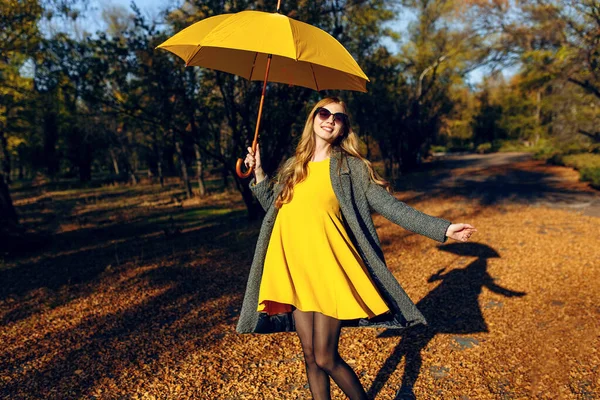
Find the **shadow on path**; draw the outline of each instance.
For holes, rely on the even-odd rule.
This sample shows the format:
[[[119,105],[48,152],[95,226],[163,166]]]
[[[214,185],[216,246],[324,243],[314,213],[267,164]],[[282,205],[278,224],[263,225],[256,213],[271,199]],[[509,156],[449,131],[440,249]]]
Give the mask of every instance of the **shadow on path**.
[[[137,305],[98,317],[92,315],[85,318],[73,328],[45,334],[43,338],[33,341],[26,348],[0,358],[0,368],[6,376],[12,378],[7,383],[0,385],[0,398],[7,398],[89,398],[99,381],[112,381],[116,386],[128,381],[124,374],[133,369],[141,370],[140,377],[150,378],[159,375],[165,364],[172,367],[189,352],[196,351],[220,339],[207,334],[212,327],[238,313],[234,307],[241,301],[235,296],[244,286],[239,278],[233,284],[230,278],[209,264],[193,268],[178,266],[159,267],[136,279],[147,281],[150,286],[169,288],[156,296],[149,298]],[[224,296],[231,297],[229,304],[231,315],[227,316],[213,310],[210,314],[202,312],[204,303]],[[54,343],[65,343],[65,350],[59,353],[52,351],[52,359],[45,355]],[[41,365],[41,367],[31,368],[30,365]]]
[[[197,216],[206,209],[201,207],[191,210],[186,209],[154,210],[138,216],[128,222],[97,225],[52,235],[52,241],[43,248],[31,251],[26,256],[16,259],[11,267],[0,269],[0,311],[4,311],[2,301],[18,302],[19,306],[7,312],[0,312],[0,327],[28,317],[38,312],[48,304],[57,307],[82,296],[90,295],[101,276],[113,270],[120,270],[138,265],[158,263],[175,256],[182,261],[197,255],[195,251],[212,246],[215,238],[229,236],[237,232],[241,221],[245,221],[244,211],[234,210],[212,216]],[[40,293],[40,288],[45,295],[31,297],[30,293]],[[205,207],[209,211],[213,211],[212,207]]]
[[[587,214],[600,216],[600,193],[591,189],[579,190],[574,186],[572,181],[567,181],[551,172],[551,168],[559,168],[545,165],[542,161],[533,160],[532,155],[527,153],[493,153],[495,154],[478,155],[444,156],[422,166],[420,170],[403,177],[396,181],[394,186],[399,190],[413,190],[422,194],[412,199],[418,201],[420,196],[433,197],[460,196],[478,201],[481,205],[492,205],[505,203],[530,204],[539,204],[572,208],[582,208]],[[575,186],[586,187],[582,184]]]
[[[396,399],[414,399],[413,387],[419,376],[422,364],[421,352],[437,334],[464,334],[488,332],[488,328],[480,309],[478,299],[483,287],[507,297],[521,297],[527,293],[513,291],[497,285],[487,271],[487,259],[500,257],[496,251],[488,246],[477,243],[457,243],[438,247],[440,249],[460,256],[479,257],[465,267],[445,272],[445,267],[429,277],[428,282],[442,281],[439,285],[416,304],[428,321],[428,326],[421,325],[405,330],[387,330],[381,333],[379,337],[403,336],[392,353],[383,364],[368,392],[369,398],[374,398],[388,380],[401,361],[405,356],[405,366],[402,385],[397,394]],[[464,348],[471,347],[476,339],[457,338],[457,343]],[[443,375],[445,371],[435,371]]]
[[[224,324],[232,325],[239,314],[240,296],[246,284],[247,269],[251,262],[257,226],[251,226],[245,235],[235,230],[240,224],[239,216],[233,214],[228,218],[222,219],[220,224],[212,225],[181,234],[171,239],[154,238],[147,244],[157,247],[157,253],[145,260],[149,268],[134,275],[126,272],[137,264],[122,265],[109,272],[99,267],[110,260],[101,257],[94,261],[95,269],[83,264],[86,254],[78,254],[73,261],[62,255],[46,265],[51,271],[36,270],[43,279],[50,279],[51,275],[65,273],[45,286],[49,290],[32,309],[25,300],[13,313],[3,315],[1,328],[46,309],[61,306],[77,298],[90,295],[96,288],[96,284],[112,275],[122,276],[123,281],[114,289],[126,292],[135,288],[141,288],[140,296],[145,295],[147,288],[157,290],[157,294],[145,298],[137,304],[115,304],[114,311],[100,315],[88,314],[72,327],[39,332],[23,346],[0,352],[0,369],[10,380],[0,383],[0,398],[93,398],[94,390],[99,383],[109,381],[118,386],[130,383],[127,376],[133,370],[139,370],[141,378],[149,381],[167,367],[176,367],[178,362],[191,353],[217,343],[224,334],[211,333],[214,327]],[[11,296],[23,296],[25,292],[43,286],[43,280],[36,280],[32,286],[26,282],[12,281],[17,287]],[[74,267],[61,271],[61,263],[78,261],[83,267],[80,272]],[[69,289],[64,295],[52,294],[62,286]],[[63,351],[55,351],[57,342],[63,346]],[[142,245],[131,238],[130,246]],[[237,250],[231,251],[232,244]]]

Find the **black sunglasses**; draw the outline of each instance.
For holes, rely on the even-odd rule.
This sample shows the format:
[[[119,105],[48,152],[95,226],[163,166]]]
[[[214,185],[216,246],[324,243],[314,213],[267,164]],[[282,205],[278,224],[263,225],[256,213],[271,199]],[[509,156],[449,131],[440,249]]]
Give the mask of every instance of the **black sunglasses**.
[[[324,121],[329,119],[329,117],[333,114],[334,118],[334,122],[337,124],[347,124],[348,122],[348,115],[340,112],[334,113],[323,107],[318,107],[315,112],[315,116],[317,116],[322,120]]]

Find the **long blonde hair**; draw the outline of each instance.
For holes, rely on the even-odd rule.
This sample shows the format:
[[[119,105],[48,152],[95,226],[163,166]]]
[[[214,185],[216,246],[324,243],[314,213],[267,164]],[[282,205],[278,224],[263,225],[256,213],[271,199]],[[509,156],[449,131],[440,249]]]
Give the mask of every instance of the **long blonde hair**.
[[[283,204],[290,202],[293,197],[294,186],[306,179],[308,172],[308,164],[314,153],[316,145],[314,130],[313,125],[316,110],[329,104],[336,103],[343,107],[344,113],[348,114],[345,103],[337,97],[328,97],[318,101],[308,115],[300,140],[295,151],[295,156],[289,159],[281,168],[277,175],[279,183],[283,184],[283,188],[275,202],[275,206],[280,209]],[[379,176],[373,168],[370,162],[359,153],[359,139],[352,129],[348,118],[344,124],[342,132],[331,147],[337,147],[344,153],[358,158],[366,164],[371,178],[375,183],[385,187],[389,192],[390,188],[389,183]]]

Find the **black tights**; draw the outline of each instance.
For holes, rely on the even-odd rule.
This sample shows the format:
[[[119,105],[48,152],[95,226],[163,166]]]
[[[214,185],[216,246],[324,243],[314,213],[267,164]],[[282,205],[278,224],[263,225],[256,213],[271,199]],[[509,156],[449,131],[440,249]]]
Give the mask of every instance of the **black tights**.
[[[357,376],[351,368],[341,357],[338,352],[338,342],[341,330],[341,321],[317,312],[303,312],[294,308],[293,315],[297,333],[300,339],[304,355],[308,381],[312,395],[315,400],[331,399],[329,375],[350,400],[364,400],[368,397]]]

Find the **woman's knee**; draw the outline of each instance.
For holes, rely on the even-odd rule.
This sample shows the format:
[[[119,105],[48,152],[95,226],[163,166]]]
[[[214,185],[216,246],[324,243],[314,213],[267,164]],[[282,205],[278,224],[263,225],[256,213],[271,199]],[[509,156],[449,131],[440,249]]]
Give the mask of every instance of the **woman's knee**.
[[[340,361],[340,357],[338,353],[324,352],[315,352],[315,361],[318,366],[325,371],[329,371],[333,370],[336,365]]]
[[[305,362],[310,366],[315,365],[316,367],[316,361],[314,351],[312,346],[308,346],[302,345],[302,349],[304,357]]]

